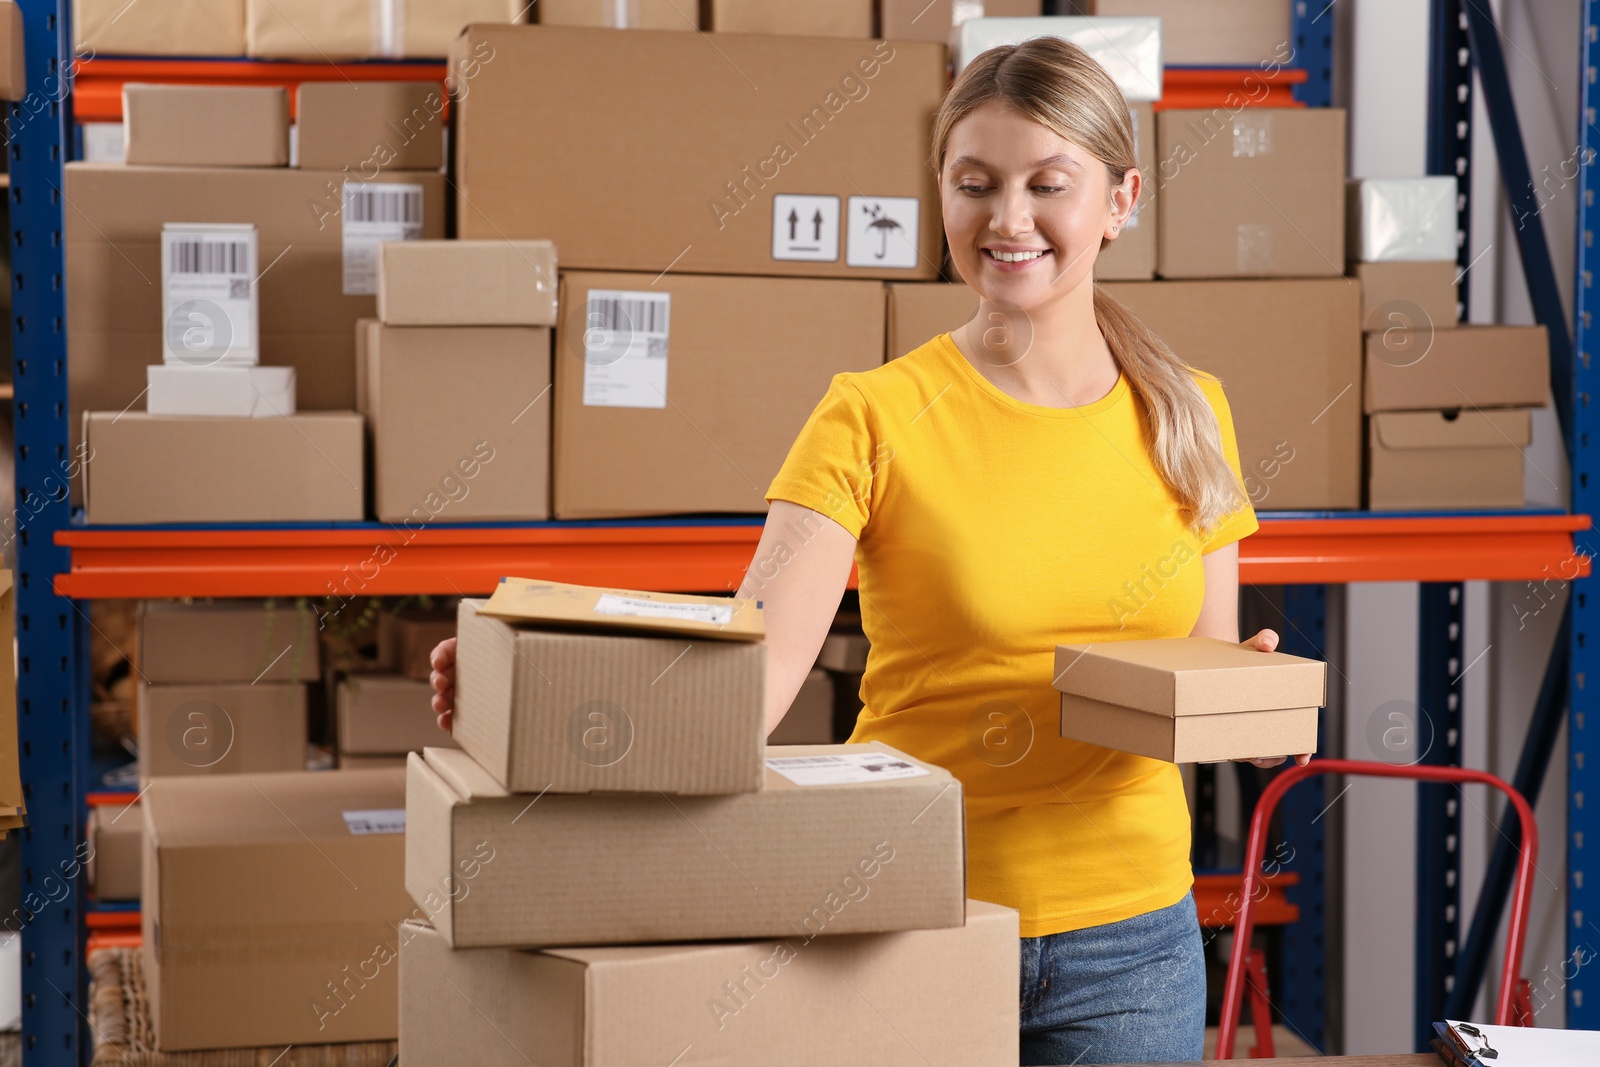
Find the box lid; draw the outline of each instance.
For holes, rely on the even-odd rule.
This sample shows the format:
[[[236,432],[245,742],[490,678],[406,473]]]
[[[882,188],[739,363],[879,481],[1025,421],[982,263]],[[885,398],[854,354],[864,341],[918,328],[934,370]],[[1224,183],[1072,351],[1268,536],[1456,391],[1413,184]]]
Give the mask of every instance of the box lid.
[[[1471,410],[1379,412],[1370,416],[1376,441],[1385,450],[1437,448],[1524,447],[1531,442],[1531,417],[1528,408]]]
[[[765,636],[761,602],[749,599],[668,593],[576,585],[505,576],[481,610],[483,614],[515,624],[539,624],[674,634],[719,639],[753,641]]]
[[[1264,652],[1205,636],[1057,646],[1054,685],[1061,692],[1158,714],[1175,716],[1313,707],[1325,704],[1326,663],[1277,652]]]

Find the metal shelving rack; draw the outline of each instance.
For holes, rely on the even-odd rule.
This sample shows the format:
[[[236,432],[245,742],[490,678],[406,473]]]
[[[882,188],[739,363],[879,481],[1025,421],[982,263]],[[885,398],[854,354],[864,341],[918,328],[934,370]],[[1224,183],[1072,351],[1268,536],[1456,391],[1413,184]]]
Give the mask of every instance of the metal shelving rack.
[[[30,824],[23,836],[24,1061],[28,1066],[88,1061],[84,896],[73,873],[91,781],[88,766],[87,617],[80,601],[101,597],[315,595],[394,532],[378,523],[323,527],[86,529],[71,527],[66,484],[77,458],[69,454],[64,287],[62,170],[73,142],[72,49],[67,0],[22,0],[31,96],[7,107],[10,141],[18,539],[19,724]],[[1600,502],[1589,484],[1589,358],[1597,255],[1592,237],[1596,175],[1585,166],[1578,229],[1576,360],[1557,352],[1554,379],[1573,457],[1573,514],[1386,515],[1270,514],[1241,548],[1241,580],[1285,586],[1286,649],[1320,656],[1326,644],[1328,582],[1413,580],[1424,582],[1421,704],[1449,704],[1438,684],[1452,655],[1459,657],[1458,592],[1461,581],[1537,579],[1545,566],[1572,560],[1575,540]],[[679,521],[476,526],[423,531],[363,591],[383,595],[485,589],[505,573],[545,574],[574,581],[679,590],[729,589],[741,576],[760,528],[753,521]],[[1295,843],[1300,884],[1288,892],[1303,918],[1285,929],[1284,961],[1273,978],[1278,1008],[1297,1030],[1326,1047],[1324,873],[1321,792],[1305,788],[1285,811],[1285,834]],[[1584,944],[1585,914],[1600,914],[1595,885],[1584,886],[1584,838],[1596,839],[1594,808],[1585,809],[1588,634],[1595,624],[1586,576],[1575,582],[1571,625],[1541,697],[1556,723],[1570,687],[1569,948]],[[1471,135],[1469,96],[1472,68],[1457,61],[1482,45],[1457,12],[1482,0],[1435,0],[1436,56],[1431,124],[1437,144]],[[1322,0],[1290,0],[1298,68],[1288,79],[1299,102],[1322,107],[1332,103],[1332,17]],[[1436,889],[1455,858],[1418,857],[1426,933],[1418,942],[1419,991],[1432,1001],[1448,986],[1440,945],[1459,939],[1459,917],[1447,918]],[[85,81],[85,116],[109,118],[115,99],[106,87],[124,76],[184,78],[187,61],[98,61],[100,74]],[[1582,146],[1600,151],[1600,132],[1594,124],[1600,0],[1585,0]],[[1568,1021],[1573,1026],[1600,1027],[1600,992],[1590,968],[1569,984]],[[229,64],[240,77],[302,77],[279,65]],[[1529,736],[1529,775],[1535,777],[1544,736]],[[1419,822],[1449,808],[1419,796]],[[1457,142],[1429,159],[1454,161],[1465,149]],[[1490,85],[1491,103],[1505,112],[1511,101]]]

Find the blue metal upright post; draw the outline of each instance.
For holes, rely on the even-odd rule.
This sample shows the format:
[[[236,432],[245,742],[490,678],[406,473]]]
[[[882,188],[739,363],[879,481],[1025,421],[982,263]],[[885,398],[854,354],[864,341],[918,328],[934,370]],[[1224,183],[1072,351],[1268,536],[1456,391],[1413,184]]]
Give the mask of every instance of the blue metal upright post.
[[[86,746],[79,651],[82,628],[73,603],[52,593],[53,575],[67,569],[68,552],[54,544],[54,533],[69,523],[69,481],[78,466],[69,451],[65,326],[62,181],[70,117],[70,39],[64,3],[53,0],[18,0],[23,15],[28,91],[24,100],[8,105],[15,412],[19,744],[29,825],[22,839],[22,915],[23,1063],[29,1067],[87,1062],[81,877]]]

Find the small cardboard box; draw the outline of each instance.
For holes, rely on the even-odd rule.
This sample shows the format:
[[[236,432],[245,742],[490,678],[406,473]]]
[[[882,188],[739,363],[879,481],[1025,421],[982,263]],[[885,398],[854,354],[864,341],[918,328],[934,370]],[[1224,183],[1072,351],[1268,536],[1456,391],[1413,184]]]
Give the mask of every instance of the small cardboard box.
[[[212,683],[307,682],[320,676],[320,663],[317,622],[310,608],[293,603],[235,600],[187,603],[146,599],[139,604],[136,620],[138,674],[144,681],[154,683]]]
[[[142,950],[156,1044],[162,1051],[394,1040],[398,1032],[397,925],[414,911],[404,887],[404,771],[393,769],[159,779],[144,796]]]
[[[396,58],[442,59],[448,56],[454,41],[468,24],[525,22],[529,19],[529,10],[537,5],[529,0],[382,0],[392,11],[385,25],[384,54]]]
[[[1458,324],[1458,291],[1456,278],[1459,268],[1454,260],[1433,261],[1397,261],[1355,264],[1354,273],[1361,286],[1363,329],[1368,332],[1395,329],[1455,329]]]
[[[83,495],[89,524],[360,521],[363,517],[363,418],[355,412],[313,412],[275,418],[230,419],[150,416],[146,413],[109,411],[84,413],[84,438],[91,456],[83,465]]]
[[[1463,407],[1544,407],[1550,395],[1548,334],[1543,326],[1464,325],[1446,330],[1390,330],[1366,335],[1365,411],[1436,410]]]
[[[439,240],[384,243],[379,252],[377,304],[379,320],[388,326],[552,326],[556,325],[557,270],[555,246],[547,240],[512,241],[502,240]]]
[[[1531,417],[1528,409],[1491,408],[1475,410],[1379,412],[1368,417],[1368,507],[1372,510],[1451,508],[1519,508],[1525,505],[1524,449],[1531,441]]]
[[[1276,60],[1281,65],[1292,60],[1290,8],[1274,0],[1089,0],[1083,5],[1086,14],[1101,16],[1155,16],[1161,19],[1163,64],[1172,65],[1212,67],[1227,66],[1253,67]]]
[[[952,32],[961,20],[971,17],[1039,17],[1043,12],[1042,0],[964,0],[960,3],[946,0],[879,0],[880,22],[879,35],[890,40],[915,40],[946,44],[950,41]]]
[[[1351,262],[1455,260],[1457,253],[1457,179],[1450,175],[1408,178],[1352,179],[1347,182],[1347,254]]]
[[[209,775],[305,770],[307,755],[307,686],[303,684],[151,684],[141,681],[137,686],[140,784],[157,777]]]
[[[961,926],[965,904],[964,823],[960,783],[950,773],[874,744],[767,748],[764,789],[730,796],[673,798],[659,793],[580,796],[507,794],[467,753],[430,748],[408,757],[406,885],[452,947],[630,944],[692,940],[827,935]],[[439,895],[451,878],[486,848],[491,852],[468,893]]]
[[[400,928],[402,1062],[437,1064],[467,1062],[484,1067],[616,1067],[669,1062],[690,1047],[698,1062],[791,1067],[819,1064],[959,1064],[963,1067],[1008,1067],[1018,1062],[1016,983],[1019,964],[1018,914],[1009,908],[972,899],[964,927],[813,939],[796,934],[771,942],[521,950],[499,948],[452,950],[443,935],[424,924],[408,922]]]
[[[768,745],[817,745],[833,743],[834,682],[829,672],[820,668],[813,668],[808,674],[783,719],[767,738]]]
[[[1212,638],[1191,637],[1057,646],[1054,685],[1062,693],[1061,736],[1174,763],[1273,757],[1316,752],[1318,710],[1326,701],[1326,663],[1275,652],[1267,653]]]
[[[1158,175],[1158,274],[1164,278],[1203,278],[1340,275],[1344,274],[1346,112],[1336,108],[1249,108],[1230,113],[1220,110],[1165,110],[1157,115]]]
[[[490,616],[493,601],[463,600],[458,615],[457,679],[452,734],[497,782],[513,792],[581,793],[594,791],[713,795],[761,789],[766,648],[758,639],[687,638],[634,625],[652,620],[609,615],[614,632],[594,632],[594,623],[549,616],[512,622]],[[724,598],[678,597],[603,590],[600,603],[693,608],[720,599],[726,612],[735,602]]]
[[[445,97],[438,84],[425,82],[385,82],[364,80],[358,83],[339,81],[301,83],[297,91],[297,161],[300,168],[340,171],[348,167],[359,174],[375,169],[437,171],[443,166]]]
[[[98,805],[90,808],[87,831],[91,852],[87,862],[89,883],[97,899],[103,901],[138,901],[141,894],[141,869],[143,838],[143,816],[141,806],[135,802],[130,804]]]
[[[80,55],[115,56],[163,55],[237,57],[245,54],[245,0],[163,0],[159,3],[130,3],[126,0],[72,0],[72,25],[76,52]]]
[[[366,414],[371,433],[374,513],[380,521],[416,526],[486,520],[541,520],[549,518],[551,330],[541,327],[395,327],[367,326],[364,379]]]
[[[868,38],[873,36],[874,0],[809,0],[805,3],[774,3],[770,0],[709,0],[709,30],[717,32],[797,36]]]
[[[909,353],[938,335],[956,330],[971,320],[979,310],[980,300],[978,294],[965,284],[933,283],[889,283],[886,287],[888,292],[886,356],[891,359]]]
[[[147,366],[146,408],[149,415],[174,416],[265,418],[296,414],[295,368],[291,367],[237,366],[224,365],[191,366],[180,363],[164,363]]]
[[[374,8],[381,7],[384,0],[246,0],[246,52],[253,58],[294,58],[330,60],[381,57],[383,53],[382,23]]]
[[[431,701],[434,691],[428,683],[395,676],[365,673],[343,677],[338,684],[336,697],[339,755],[401,755],[428,746],[457,747],[450,734],[439,729]]]
[[[0,99],[12,101],[22,101],[27,93],[27,89],[22,12],[19,6],[10,0],[6,0],[0,7]]]
[[[271,167],[286,166],[289,161],[289,111],[287,90],[280,86],[234,86],[127,83],[122,87],[126,163],[171,166]]]
[[[532,20],[546,26],[578,26],[596,28],[663,30],[696,30],[700,29],[698,5],[677,0],[560,0],[541,0],[531,9]]]
[[[425,682],[431,678],[431,653],[440,642],[456,636],[456,612],[453,606],[434,610],[412,608],[396,611],[385,610],[378,615],[376,627],[379,664],[383,667],[410,679]]]
[[[1081,46],[1110,76],[1129,102],[1161,100],[1163,88],[1162,36],[1160,19],[1143,17],[1052,17],[969,18],[959,24],[952,34],[954,72],[959,75],[974,58],[993,47],[1020,43],[1032,38],[1048,36],[1063,38]]]
[[[1094,268],[1095,280],[1149,280],[1155,276],[1157,266],[1159,213],[1155,206],[1158,183],[1157,172],[1155,117],[1152,104],[1145,102],[1131,104],[1129,108],[1136,146],[1136,161],[1141,177],[1141,190],[1133,212],[1111,243],[1098,252]]]

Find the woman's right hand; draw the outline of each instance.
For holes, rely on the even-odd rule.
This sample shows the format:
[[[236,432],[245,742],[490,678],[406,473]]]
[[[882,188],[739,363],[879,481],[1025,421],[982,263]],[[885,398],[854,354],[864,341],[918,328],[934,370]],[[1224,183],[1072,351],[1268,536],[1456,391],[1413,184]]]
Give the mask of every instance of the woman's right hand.
[[[430,654],[430,682],[435,691],[431,703],[436,714],[439,728],[446,731],[451,729],[456,672],[455,668],[457,639],[449,638],[439,643]]]

